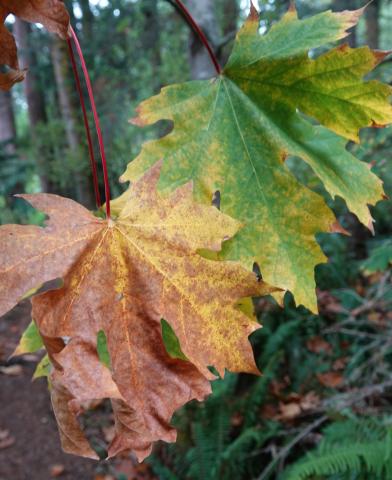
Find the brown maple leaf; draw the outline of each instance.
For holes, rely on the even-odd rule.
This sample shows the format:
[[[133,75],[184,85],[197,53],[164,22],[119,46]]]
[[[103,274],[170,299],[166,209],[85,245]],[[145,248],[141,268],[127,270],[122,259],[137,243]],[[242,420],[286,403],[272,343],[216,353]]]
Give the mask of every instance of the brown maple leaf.
[[[160,162],[133,186],[127,201],[116,219],[100,220],[74,202],[50,195],[24,196],[32,205],[50,215],[46,228],[14,226],[0,227],[0,243],[6,247],[0,262],[0,280],[4,288],[0,293],[0,309],[9,310],[27,290],[52,278],[64,277],[64,287],[33,297],[33,314],[55,366],[52,376],[55,407],[65,450],[92,457],[88,444],[80,444],[80,430],[76,421],[77,406],[89,399],[111,397],[116,421],[116,435],[109,449],[109,456],[132,448],[141,460],[151,451],[151,442],[161,439],[173,442],[176,433],[169,425],[170,418],[178,408],[193,398],[202,399],[211,391],[207,379],[214,378],[208,367],[213,365],[222,376],[225,370],[258,373],[248,336],[260,326],[235,307],[242,297],[269,293],[272,289],[256,279],[255,275],[234,262],[221,262],[201,257],[197,252],[203,250],[219,251],[222,241],[232,237],[240,226],[238,222],[222,214],[216,208],[194,204],[192,197],[192,184],[186,184],[168,197],[161,197],[156,190],[160,169]],[[170,324],[178,338],[183,352],[189,361],[171,358],[166,351],[162,337],[161,318]],[[111,378],[102,370],[96,350],[97,336],[101,330],[105,333],[111,361]],[[71,339],[62,350],[52,348],[53,339]]]
[[[62,1],[60,0],[0,0],[0,65],[4,65],[10,67],[9,71],[0,73],[0,89],[5,90],[9,90],[14,84],[23,80],[26,72],[19,69],[17,53],[17,49],[14,37],[4,24],[8,15],[12,14],[27,22],[36,23],[41,23],[48,31],[58,34],[61,38],[66,39],[68,34],[69,22],[69,15]]]

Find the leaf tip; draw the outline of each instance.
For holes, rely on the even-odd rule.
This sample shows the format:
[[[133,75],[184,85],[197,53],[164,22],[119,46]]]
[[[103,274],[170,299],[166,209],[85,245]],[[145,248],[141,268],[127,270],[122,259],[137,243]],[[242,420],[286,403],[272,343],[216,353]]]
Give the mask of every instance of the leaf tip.
[[[339,233],[347,236],[351,236],[350,232],[343,227],[337,219],[331,226],[330,231],[332,233]]]
[[[375,59],[375,66],[376,66],[383,62],[388,56],[392,54],[392,50],[387,51],[381,50],[372,50],[372,53]]]
[[[129,122],[131,124],[139,127],[143,127],[147,125],[147,123],[146,122],[142,120],[141,116],[138,115],[130,119]]]
[[[357,25],[359,20],[363,14],[367,6],[367,5],[359,9],[355,10],[347,10],[333,14],[341,21],[342,27],[341,35],[337,37],[337,40],[347,37],[350,33],[349,30]]]
[[[27,73],[27,69],[20,70],[16,70],[12,69],[4,73],[0,73],[0,90],[7,91],[11,89],[16,83],[22,82],[25,78]]]
[[[373,236],[375,236],[375,232],[374,225],[375,221],[371,216],[368,222],[368,225],[367,226]]]
[[[291,0],[289,4],[288,12],[297,15],[297,11],[296,7],[295,0]]]
[[[249,21],[259,21],[260,17],[259,13],[253,2],[254,1],[251,1],[250,6],[250,10],[248,18]]]

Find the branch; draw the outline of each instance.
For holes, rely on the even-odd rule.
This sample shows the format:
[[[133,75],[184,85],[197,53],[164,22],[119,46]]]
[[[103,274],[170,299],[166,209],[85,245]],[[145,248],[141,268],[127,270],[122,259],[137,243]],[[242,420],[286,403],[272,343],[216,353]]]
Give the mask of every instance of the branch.
[[[314,430],[324,423],[328,420],[328,415],[324,415],[317,419],[301,431],[294,437],[292,441],[288,443],[285,447],[281,449],[275,457],[268,465],[261,474],[256,480],[265,480],[269,475],[272,470],[278,462],[283,462],[294,446],[300,442]]]

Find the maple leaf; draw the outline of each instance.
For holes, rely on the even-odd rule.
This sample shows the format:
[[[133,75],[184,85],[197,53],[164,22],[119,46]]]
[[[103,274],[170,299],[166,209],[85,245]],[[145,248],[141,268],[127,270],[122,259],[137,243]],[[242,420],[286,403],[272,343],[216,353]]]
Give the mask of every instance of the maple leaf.
[[[86,441],[80,443],[81,433],[76,417],[80,405],[87,399],[112,398],[117,434],[109,450],[109,456],[132,448],[142,460],[150,451],[152,442],[161,439],[173,442],[176,433],[169,425],[170,418],[178,408],[193,398],[201,400],[211,391],[208,379],[214,378],[208,367],[213,365],[222,376],[225,370],[258,373],[248,336],[260,326],[241,311],[237,304],[243,297],[266,294],[273,290],[236,262],[219,262],[197,255],[200,249],[219,250],[223,241],[232,237],[240,227],[240,223],[221,213],[214,207],[195,204],[192,199],[192,184],[185,185],[166,197],[162,197],[155,191],[161,166],[159,162],[131,188],[127,201],[116,219],[103,220],[96,217],[75,202],[52,195],[40,194],[22,196],[36,208],[50,216],[45,227],[7,225],[0,228],[0,241],[3,249],[0,261],[0,312],[9,310],[26,291],[51,279],[63,277],[63,287],[33,297],[33,316],[54,368],[51,377],[53,401],[64,447],[68,452],[95,457]],[[179,341],[182,353],[189,361],[171,357],[166,351],[162,336],[161,318],[167,321]],[[97,338],[101,331],[106,336],[111,372],[98,357]]]
[[[191,179],[195,182],[196,200],[210,202],[215,191],[220,191],[222,211],[245,222],[245,226],[235,238],[224,246],[222,257],[241,261],[248,269],[257,261],[265,281],[294,293],[297,302],[317,312],[315,290],[314,267],[326,259],[314,237],[319,232],[342,231],[334,215],[321,197],[301,184],[284,163],[288,155],[299,157],[311,167],[332,197],[341,196],[364,225],[371,226],[372,220],[368,207],[382,198],[382,182],[361,162],[346,150],[347,139],[358,141],[358,129],[373,125],[382,126],[392,121],[392,109],[388,99],[391,94],[391,88],[376,81],[363,82],[362,77],[375,67],[386,54],[372,51],[368,47],[353,49],[342,45],[314,59],[309,58],[308,51],[345,37],[349,28],[356,24],[363,10],[335,13],[328,11],[303,20],[298,19],[295,9],[291,7],[287,14],[264,35],[259,34],[259,17],[255,7],[237,36],[233,51],[222,74],[211,80],[195,81],[163,88],[160,94],[141,103],[134,123],[143,126],[165,119],[173,121],[174,130],[162,139],[146,143],[138,157],[129,165],[121,181],[134,181],[159,158],[164,158],[159,190],[169,190]],[[316,125],[304,115],[316,120],[322,125]]]
[[[0,0],[0,65],[5,65],[11,68],[9,71],[0,73],[0,89],[4,90],[8,90],[16,83],[22,81],[25,77],[27,71],[19,69],[16,44],[13,36],[4,24],[8,15],[12,14],[27,22],[36,23],[41,23],[49,31],[58,34],[61,38],[66,39],[68,34],[69,22],[69,15],[62,1],[58,0]]]

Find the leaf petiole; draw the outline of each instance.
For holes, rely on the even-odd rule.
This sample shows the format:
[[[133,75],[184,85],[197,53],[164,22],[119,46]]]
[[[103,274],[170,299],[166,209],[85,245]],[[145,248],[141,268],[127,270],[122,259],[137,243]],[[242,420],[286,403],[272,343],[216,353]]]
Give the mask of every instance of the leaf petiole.
[[[82,50],[76,34],[71,25],[70,30],[71,36],[80,60],[82,69],[85,79],[93,115],[97,134],[102,164],[105,190],[106,208],[106,215],[109,220],[110,217],[110,188],[108,176],[106,157],[102,133],[99,118],[96,107],[93,91],[89,74]]]
[[[222,69],[216,56],[206,36],[193,17],[187,8],[181,0],[174,0],[176,4],[186,20],[199,38],[202,43],[208,52],[209,55],[218,75],[222,74]]]
[[[100,196],[97,169],[93,146],[89,122],[85,103],[82,90],[79,74],[78,72],[72,45],[72,41],[69,37],[67,40],[68,49],[72,67],[73,72],[81,106],[87,139],[88,143],[88,147],[92,174],[96,204],[97,208],[100,208],[102,204]]]

